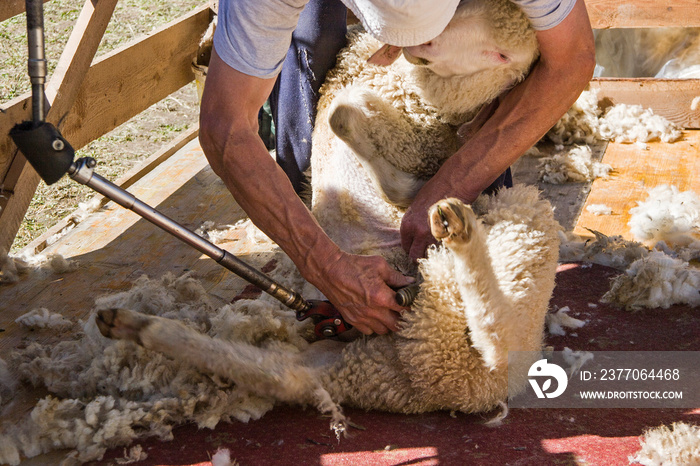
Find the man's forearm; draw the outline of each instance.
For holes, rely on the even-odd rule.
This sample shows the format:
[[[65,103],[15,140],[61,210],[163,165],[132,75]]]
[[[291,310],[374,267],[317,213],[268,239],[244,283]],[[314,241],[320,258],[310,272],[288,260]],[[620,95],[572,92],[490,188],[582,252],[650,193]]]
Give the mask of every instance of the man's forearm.
[[[510,91],[503,99],[495,113],[474,136],[451,158],[444,165],[438,173],[435,181],[441,184],[446,193],[471,202],[527,150],[543,136],[570,107],[590,80],[595,66],[595,54],[588,19],[582,0],[558,30],[537,32],[541,50],[541,57],[525,80]],[[562,35],[576,32],[580,39],[569,43],[562,41]]]
[[[226,185],[242,208],[246,211],[253,222],[270,236],[289,256],[307,279],[313,282],[323,273],[324,264],[334,260],[340,253],[339,249],[328,237],[296,194],[288,178],[272,157],[270,157],[256,133],[229,139],[225,148],[223,173]]]

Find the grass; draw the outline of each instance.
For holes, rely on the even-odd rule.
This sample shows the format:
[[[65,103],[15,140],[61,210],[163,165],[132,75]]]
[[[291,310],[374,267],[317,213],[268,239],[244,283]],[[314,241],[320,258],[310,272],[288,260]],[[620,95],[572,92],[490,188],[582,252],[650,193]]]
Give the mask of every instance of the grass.
[[[198,117],[197,93],[194,84],[190,84],[77,152],[77,157],[90,156],[98,161],[98,172],[107,179],[114,180],[194,124]],[[97,52],[100,56],[128,43],[179,17],[206,2],[203,0],[119,0]],[[92,197],[93,191],[65,177],[50,187],[41,182],[13,244],[12,251],[17,252],[77,208],[78,204]],[[0,23],[0,103],[4,103],[31,90],[27,70],[26,16],[22,14]],[[44,4],[45,42],[48,76],[53,72],[83,6],[83,0],[54,0]]]

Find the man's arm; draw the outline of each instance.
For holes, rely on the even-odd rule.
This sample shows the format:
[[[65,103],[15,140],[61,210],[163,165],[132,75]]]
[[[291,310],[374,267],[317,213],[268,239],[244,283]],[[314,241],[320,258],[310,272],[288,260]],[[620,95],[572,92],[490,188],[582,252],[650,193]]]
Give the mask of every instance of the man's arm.
[[[258,112],[272,89],[275,80],[252,77],[239,72],[225,64],[214,50],[212,56],[202,101],[200,121],[200,141],[212,168],[223,180],[234,197],[252,221],[283,249],[296,265],[304,277],[318,288],[338,309],[347,321],[364,333],[383,333],[397,329],[398,313],[402,309],[395,301],[391,286],[398,287],[408,285],[413,280],[395,271],[383,258],[376,256],[355,256],[342,252],[323,231],[309,211],[296,194],[288,178],[270,155],[258,135]]]
[[[424,185],[404,216],[401,227],[402,245],[413,259],[423,257],[427,246],[434,241],[430,233],[427,215],[429,206],[445,197],[455,197],[470,203],[502,173],[543,136],[570,107],[591,79],[595,63],[595,53],[593,35],[583,0],[578,0],[572,11],[563,22],[551,29],[537,32],[541,55],[528,77],[506,95],[493,115],[473,137],[445,162],[435,176]]]

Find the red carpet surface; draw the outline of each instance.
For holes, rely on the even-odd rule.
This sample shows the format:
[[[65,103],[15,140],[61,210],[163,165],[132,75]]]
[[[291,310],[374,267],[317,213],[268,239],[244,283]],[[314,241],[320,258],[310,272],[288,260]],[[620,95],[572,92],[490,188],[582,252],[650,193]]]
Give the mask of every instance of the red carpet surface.
[[[175,438],[172,442],[149,440],[139,442],[149,457],[139,465],[207,465],[219,448],[229,448],[231,459],[242,465],[467,465],[614,465],[629,464],[628,458],[640,449],[640,435],[648,428],[679,421],[700,424],[700,405],[694,409],[513,409],[499,427],[487,427],[483,423],[490,416],[456,414],[441,412],[418,415],[401,415],[346,409],[346,413],[356,427],[351,428],[347,437],[337,440],[329,427],[329,421],[313,409],[279,406],[261,419],[247,423],[222,423],[213,430],[198,430],[195,425],[182,426],[174,430]],[[559,269],[552,305],[570,308],[569,316],[588,321],[585,326],[564,336],[547,336],[547,344],[559,351],[566,347],[576,350],[597,351],[700,351],[700,312],[683,306],[675,306],[668,309],[650,309],[632,313],[597,301],[608,289],[609,281],[617,272],[606,267],[564,263]],[[123,448],[109,452],[99,464],[111,464],[124,455]]]

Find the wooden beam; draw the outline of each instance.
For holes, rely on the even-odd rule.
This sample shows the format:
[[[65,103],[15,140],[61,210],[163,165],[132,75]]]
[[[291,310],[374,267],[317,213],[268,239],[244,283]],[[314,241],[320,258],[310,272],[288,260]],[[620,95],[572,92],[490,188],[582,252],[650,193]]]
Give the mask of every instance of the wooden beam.
[[[25,6],[26,6],[25,0],[3,0],[0,3],[0,22],[4,21],[25,12],[26,10]],[[42,0],[46,3],[51,0]]]
[[[203,5],[183,17],[160,28],[155,32],[132,45],[121,48],[103,57],[91,66],[73,106],[63,121],[62,133],[75,149],[79,149],[91,141],[103,135],[192,81],[191,61],[197,50],[199,40],[211,21],[211,11],[208,5]],[[22,203],[18,203],[20,194],[15,189],[8,198],[0,198],[0,247],[9,248],[29,204],[33,190],[29,196],[21,192]],[[30,97],[25,95],[5,106],[5,118],[0,119],[0,135],[7,134],[14,124],[30,118],[31,106]],[[12,153],[14,146],[9,139],[0,137],[0,169],[9,166],[6,158],[4,165],[2,157]],[[22,176],[15,185],[22,188],[31,185],[30,180]]]
[[[700,94],[700,79],[673,80],[669,79],[639,78],[594,78],[590,84],[590,88],[599,90],[599,99],[607,98],[614,104],[621,103],[640,106],[652,109],[654,113],[662,116],[684,128],[700,128],[700,105],[696,102],[693,109],[693,102]]]
[[[46,120],[58,126],[72,106],[81,86],[116,6],[117,0],[101,0],[97,9],[92,0],[85,0],[83,8],[46,89],[46,95],[49,105]],[[3,183],[3,189],[12,193],[11,197],[1,203],[0,220],[0,246],[9,249],[39,183],[40,179],[21,153],[16,150],[11,152],[12,142],[5,153],[15,153]],[[11,236],[10,244],[7,244],[6,236]],[[21,120],[12,122],[15,123],[29,118],[29,114]],[[10,131],[1,133],[7,135]]]
[[[660,27],[674,26],[687,27],[700,27],[700,10],[697,0],[669,0],[665,1],[653,0],[585,0],[586,5],[593,29],[622,28]]]
[[[75,148],[79,148],[110,131],[195,79],[190,65],[198,49],[198,41],[209,25],[212,12],[207,5],[202,5],[176,22],[169,24],[125,49],[121,49],[101,58],[92,65],[73,107],[65,119],[62,132]]]

